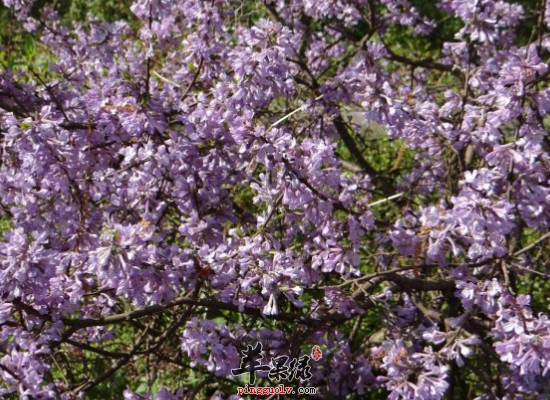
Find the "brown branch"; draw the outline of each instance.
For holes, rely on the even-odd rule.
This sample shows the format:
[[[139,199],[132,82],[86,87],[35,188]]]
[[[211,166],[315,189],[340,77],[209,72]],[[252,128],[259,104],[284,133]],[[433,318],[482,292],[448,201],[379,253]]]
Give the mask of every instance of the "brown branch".
[[[122,358],[130,356],[128,353],[117,352],[113,352],[94,347],[85,343],[74,341],[70,339],[64,339],[64,342],[78,348],[98,354],[106,357],[113,358]]]
[[[144,342],[147,334],[147,328],[142,333],[136,344],[133,347],[130,353],[121,358],[113,365],[108,369],[98,376],[92,380],[88,380],[77,387],[71,392],[75,394],[83,393],[92,388],[100,384],[104,381],[108,379],[113,375],[120,369],[130,362],[141,346]]]
[[[226,310],[240,313],[255,317],[281,321],[299,323],[312,326],[322,326],[330,321],[337,322],[343,322],[345,317],[337,315],[331,315],[317,319],[305,317],[299,314],[289,313],[265,316],[262,314],[260,309],[245,307],[241,309],[236,305],[215,300],[203,299],[196,299],[189,296],[179,298],[169,303],[162,305],[153,305],[142,309],[95,319],[91,318],[87,319],[63,319],[63,322],[67,325],[78,329],[97,326],[105,326],[119,323],[154,315],[175,307],[183,305],[197,306],[222,310]]]
[[[454,282],[450,280],[428,280],[420,278],[410,278],[397,274],[391,274],[386,277],[387,280],[395,283],[403,288],[408,289],[419,291],[454,291],[456,287]]]
[[[537,245],[550,238],[550,232],[549,232],[544,235],[530,244],[512,254],[515,258],[516,257],[528,251],[537,246]]]
[[[185,100],[185,99],[196,82],[201,71],[204,59],[201,57],[198,68],[194,75],[192,80],[188,86],[187,87],[181,99],[181,101]]]
[[[455,65],[442,64],[429,59],[413,60],[395,53],[386,45],[386,49],[388,53],[388,59],[407,65],[417,68],[422,68],[442,71],[445,72],[450,72],[458,75],[462,75],[462,71]]]

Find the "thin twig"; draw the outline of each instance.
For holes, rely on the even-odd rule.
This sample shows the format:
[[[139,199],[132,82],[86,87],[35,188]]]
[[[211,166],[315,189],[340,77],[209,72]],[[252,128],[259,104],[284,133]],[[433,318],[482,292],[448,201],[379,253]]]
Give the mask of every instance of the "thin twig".
[[[187,87],[181,99],[181,101],[185,100],[185,99],[196,82],[201,71],[204,59],[201,57],[198,68],[194,75],[192,80],[188,86]]]
[[[295,114],[301,111],[306,109],[308,106],[308,104],[305,104],[294,110],[288,114],[284,116],[269,126],[267,130],[269,130],[277,126],[288,119]],[[323,95],[320,95],[315,98],[316,101],[323,99]]]

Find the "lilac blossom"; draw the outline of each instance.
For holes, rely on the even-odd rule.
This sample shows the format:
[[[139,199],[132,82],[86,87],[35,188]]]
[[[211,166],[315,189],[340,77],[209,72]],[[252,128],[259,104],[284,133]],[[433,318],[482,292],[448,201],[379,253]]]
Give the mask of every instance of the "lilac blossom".
[[[549,88],[550,6],[497,0],[443,0],[425,5],[407,0],[268,0],[261,2],[182,0],[134,0],[128,7],[128,20],[107,22],[94,15],[66,24],[62,9],[29,0],[4,0],[15,36],[35,34],[48,66],[10,62],[0,73],[0,397],[79,400],[117,375],[159,373],[156,389],[128,385],[117,399],[178,400],[193,396],[232,399],[239,381],[230,371],[238,366],[242,349],[261,341],[265,358],[310,356],[313,345],[322,347],[323,358],[313,361],[311,382],[326,399],[368,395],[375,390],[392,400],[440,400],[459,382],[484,392],[479,399],[549,397],[550,326],[545,283],[550,275],[547,247],[550,223]],[[64,374],[65,365],[81,360],[108,366],[98,374],[87,367]],[[174,384],[171,373],[192,369],[194,378]],[[24,56],[22,49],[2,47],[2,53]],[[524,24],[534,32],[525,39]]]

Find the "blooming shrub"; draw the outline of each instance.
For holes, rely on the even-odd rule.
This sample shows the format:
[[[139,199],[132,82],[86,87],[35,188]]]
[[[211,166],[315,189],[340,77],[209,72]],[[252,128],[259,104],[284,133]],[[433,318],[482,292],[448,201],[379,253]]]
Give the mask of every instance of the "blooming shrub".
[[[10,28],[2,47],[0,81],[0,398],[45,399],[111,398],[146,399],[235,398],[241,379],[232,375],[246,346],[262,342],[266,360],[281,356],[299,358],[318,345],[323,357],[311,362],[311,379],[300,384],[317,387],[316,398],[358,398],[403,400],[476,399],[547,399],[550,395],[550,321],[548,316],[550,213],[549,92],[550,6],[545,1],[453,0],[430,2],[407,0],[136,0],[114,20],[93,14],[69,22],[62,9],[30,0],[2,0]]]

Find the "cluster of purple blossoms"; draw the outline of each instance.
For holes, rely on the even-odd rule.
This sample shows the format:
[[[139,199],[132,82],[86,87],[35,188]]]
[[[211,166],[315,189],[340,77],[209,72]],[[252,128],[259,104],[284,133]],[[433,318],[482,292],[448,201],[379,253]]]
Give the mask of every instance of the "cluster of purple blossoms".
[[[66,24],[61,11],[30,0],[3,0],[0,13],[9,13],[14,33],[34,36],[47,63],[29,58],[25,63],[3,62],[18,51],[8,43],[0,48],[0,398],[75,400],[116,388],[111,398],[173,400],[192,398],[235,399],[240,380],[231,374],[247,344],[263,343],[265,360],[282,356],[299,359],[318,344],[324,356],[312,363],[309,385],[317,387],[317,398],[388,398],[392,400],[438,400],[446,398],[541,399],[550,397],[550,317],[547,304],[550,251],[550,118],[550,3],[543,1],[446,0],[427,2],[408,0],[133,0],[124,20],[107,22],[94,15]],[[261,386],[267,386],[268,374],[260,374]],[[122,387],[108,385],[124,379]]]

